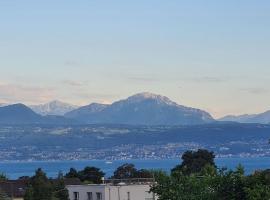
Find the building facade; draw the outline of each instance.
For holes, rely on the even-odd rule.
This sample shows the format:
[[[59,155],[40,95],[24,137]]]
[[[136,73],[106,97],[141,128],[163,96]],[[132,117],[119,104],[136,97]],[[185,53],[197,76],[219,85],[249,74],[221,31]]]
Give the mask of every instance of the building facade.
[[[145,183],[139,184],[140,183],[130,184],[121,183],[117,184],[102,184],[94,185],[96,184],[82,185],[69,185],[65,187],[68,189],[69,195],[70,200],[157,200],[157,199],[154,194],[150,192],[150,184]]]

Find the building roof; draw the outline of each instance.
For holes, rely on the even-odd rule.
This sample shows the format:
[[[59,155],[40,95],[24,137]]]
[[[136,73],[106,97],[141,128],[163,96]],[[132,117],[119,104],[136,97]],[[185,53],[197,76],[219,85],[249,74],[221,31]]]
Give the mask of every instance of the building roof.
[[[23,197],[25,193],[25,191],[27,187],[28,180],[9,180],[7,181],[1,181],[0,184],[0,189],[4,192],[10,197]]]
[[[19,180],[14,180],[0,181],[0,189],[10,197],[20,198],[24,196],[26,190],[29,182],[29,179],[17,179]],[[65,178],[64,181],[65,185],[80,185],[81,183],[81,181],[77,178]],[[53,179],[50,181],[54,182],[58,179]]]

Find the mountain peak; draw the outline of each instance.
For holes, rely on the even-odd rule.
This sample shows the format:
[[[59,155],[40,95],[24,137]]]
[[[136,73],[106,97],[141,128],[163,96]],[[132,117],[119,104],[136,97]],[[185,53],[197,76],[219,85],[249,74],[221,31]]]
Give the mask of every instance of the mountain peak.
[[[64,114],[73,110],[79,107],[57,100],[54,100],[50,102],[45,104],[29,106],[37,113],[43,115],[64,115]]]
[[[159,103],[164,103],[170,105],[176,105],[176,103],[172,101],[167,97],[160,95],[148,92],[141,92],[143,93],[139,93],[132,96],[127,99],[128,101],[137,102],[143,101],[146,100],[154,100],[158,102]]]
[[[201,110],[183,106],[181,106],[166,97],[147,92],[142,92],[144,93],[139,93],[127,98],[127,99],[117,101],[110,105],[91,104],[80,108],[70,112],[65,115],[66,117],[80,121],[85,123],[94,124],[121,124],[144,125],[184,125],[201,124],[208,123],[214,121],[211,115]]]

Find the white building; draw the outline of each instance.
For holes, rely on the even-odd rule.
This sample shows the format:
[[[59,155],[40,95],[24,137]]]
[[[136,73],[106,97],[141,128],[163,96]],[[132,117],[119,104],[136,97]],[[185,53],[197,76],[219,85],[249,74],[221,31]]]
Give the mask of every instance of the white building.
[[[102,184],[76,185],[69,185],[65,187],[68,189],[69,195],[70,200],[157,200],[157,199],[154,194],[149,192],[150,190],[150,183],[141,183],[137,182],[139,183],[126,184],[128,183],[111,184],[113,183]]]

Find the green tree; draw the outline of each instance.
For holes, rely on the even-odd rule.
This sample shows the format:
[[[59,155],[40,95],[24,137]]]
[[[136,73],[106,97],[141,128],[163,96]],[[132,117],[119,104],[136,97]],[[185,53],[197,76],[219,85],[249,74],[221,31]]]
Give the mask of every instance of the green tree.
[[[78,172],[80,180],[83,182],[87,182],[91,183],[98,184],[102,183],[102,177],[106,176],[105,175],[105,173],[98,168],[94,167],[85,167],[83,170]]]
[[[242,166],[238,166],[236,170],[234,171],[231,170],[227,171],[221,171],[218,177],[218,181],[217,188],[218,199],[223,200],[228,200],[226,199],[235,200],[239,200],[246,199],[246,194],[244,188],[245,188],[246,178],[244,175],[244,170]]]
[[[70,168],[70,171],[64,176],[67,178],[79,178],[79,175],[76,169],[72,168]]]
[[[34,190],[32,186],[33,185],[29,185],[27,188],[27,189],[24,196],[24,200],[34,200]]]
[[[51,183],[44,172],[39,168],[36,172],[34,176],[32,177],[30,181],[29,186],[26,191],[24,200],[51,200],[52,198],[53,192],[53,188]]]
[[[54,182],[53,189],[54,187],[53,195],[55,200],[69,200],[69,196],[68,191],[65,186],[64,178],[62,173],[59,173],[57,180]]]
[[[265,199],[269,200],[270,198],[270,169],[262,171],[257,171],[253,174],[246,177],[245,186],[245,188],[244,188],[247,195],[247,199],[252,200],[258,199],[267,200]]]
[[[200,174],[185,175],[180,171],[174,171],[171,175],[161,174],[155,177],[156,184],[152,186],[151,191],[158,195],[160,200],[195,200],[199,199],[206,200],[215,200],[217,196],[215,188],[216,176],[212,176],[212,170],[209,175],[205,174],[204,175]]]
[[[112,178],[117,179],[125,179],[136,178],[137,173],[137,169],[135,168],[134,164],[129,164],[127,163],[122,165],[116,169]]]
[[[185,174],[199,173],[206,165],[216,166],[214,160],[215,156],[213,152],[209,152],[208,150],[199,149],[198,151],[189,151],[185,152],[182,156],[182,164],[175,167],[172,171],[181,171]]]
[[[245,188],[246,196],[247,196],[247,200],[269,200],[270,198],[270,187],[267,185],[259,184],[257,184],[251,187],[251,188],[249,187]]]
[[[6,175],[7,174],[1,173],[0,174],[0,181],[7,181],[8,179]]]
[[[143,169],[139,169],[141,170],[137,170],[135,174],[135,178],[153,178],[153,172],[149,170]]]

